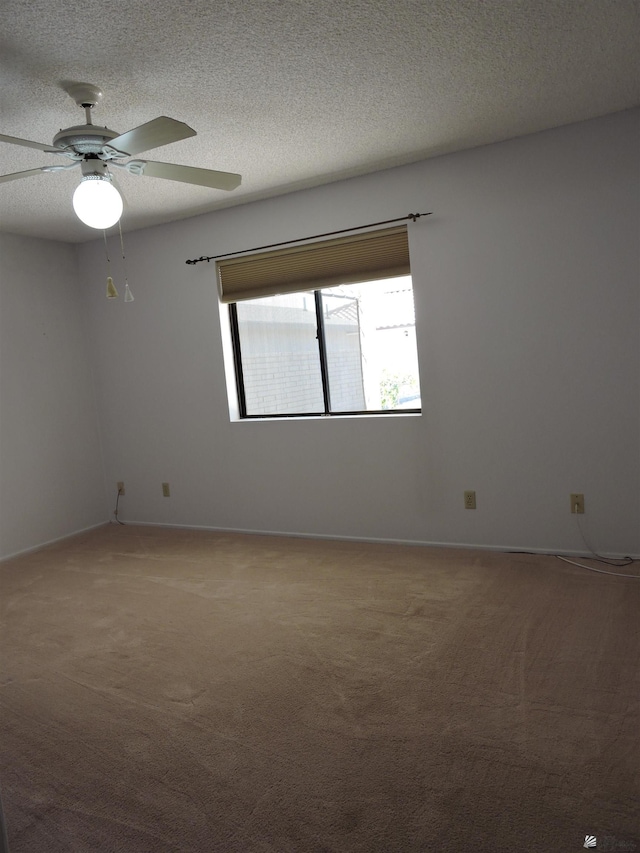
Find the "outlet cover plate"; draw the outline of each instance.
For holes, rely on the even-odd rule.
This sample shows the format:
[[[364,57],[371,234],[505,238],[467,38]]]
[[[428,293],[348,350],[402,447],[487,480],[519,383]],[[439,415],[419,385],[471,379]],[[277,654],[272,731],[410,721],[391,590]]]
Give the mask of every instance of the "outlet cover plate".
[[[571,514],[584,514],[585,508],[584,493],[571,493],[570,497],[571,503]]]
[[[476,509],[476,495],[475,491],[471,490],[464,491],[464,505],[466,509]]]

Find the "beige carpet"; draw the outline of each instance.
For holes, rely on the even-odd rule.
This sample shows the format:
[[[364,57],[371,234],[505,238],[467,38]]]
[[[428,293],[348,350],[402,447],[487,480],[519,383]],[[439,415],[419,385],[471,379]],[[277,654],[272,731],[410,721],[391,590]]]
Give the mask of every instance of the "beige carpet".
[[[597,575],[549,557],[226,534],[111,525],[0,565],[1,634],[0,695],[0,777],[11,853],[269,851],[493,851],[580,851],[588,833],[597,836],[599,849],[640,850],[640,581]]]

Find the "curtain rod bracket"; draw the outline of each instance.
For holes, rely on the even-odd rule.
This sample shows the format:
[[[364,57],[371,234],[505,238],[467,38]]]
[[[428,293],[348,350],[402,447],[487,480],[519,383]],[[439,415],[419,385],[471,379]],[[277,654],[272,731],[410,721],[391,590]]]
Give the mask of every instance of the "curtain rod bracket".
[[[193,265],[204,261],[208,262],[228,257],[282,246],[322,237],[327,237],[381,225],[385,225],[407,220],[411,219],[414,223],[420,217],[432,215],[432,211],[425,213],[411,213],[406,216],[397,218],[344,229],[336,231],[323,233],[267,245],[213,256],[202,256],[199,258],[186,260],[186,264]]]

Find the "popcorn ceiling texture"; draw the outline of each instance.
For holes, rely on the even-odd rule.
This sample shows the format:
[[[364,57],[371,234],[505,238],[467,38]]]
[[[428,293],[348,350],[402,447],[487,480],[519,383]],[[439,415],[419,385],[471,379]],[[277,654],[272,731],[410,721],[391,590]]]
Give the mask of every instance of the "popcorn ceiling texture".
[[[628,108],[640,103],[640,0],[485,0],[315,0],[251,0],[212,3],[208,0],[177,4],[162,0],[122,3],[5,0],[3,7],[3,76],[0,133],[48,143],[59,129],[84,122],[83,113],[59,85],[65,80],[94,82],[104,90],[104,100],[94,111],[94,122],[122,132],[164,114],[189,123],[199,136],[139,156],[158,160],[242,173],[242,187],[230,193],[118,173],[128,204],[122,227],[129,230],[533,132]],[[70,197],[78,181],[76,170],[66,174],[44,174],[0,186],[0,227],[6,231],[74,242],[95,238],[73,215]],[[1,144],[0,175],[51,163],[51,157],[36,150]]]

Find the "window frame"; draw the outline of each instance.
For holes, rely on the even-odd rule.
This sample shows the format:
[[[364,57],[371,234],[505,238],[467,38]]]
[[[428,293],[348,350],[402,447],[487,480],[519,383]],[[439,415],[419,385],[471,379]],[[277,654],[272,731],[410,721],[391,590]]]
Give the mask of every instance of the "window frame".
[[[324,411],[320,412],[271,413],[251,414],[247,413],[240,333],[236,302],[228,302],[228,310],[237,397],[240,420],[258,420],[310,418],[317,418],[382,416],[398,416],[422,414],[422,407],[417,407],[398,409],[376,409],[337,411],[331,411],[330,388],[324,317],[322,307],[322,287],[308,292],[313,292],[316,317],[316,339],[318,343],[320,374],[323,393]]]

